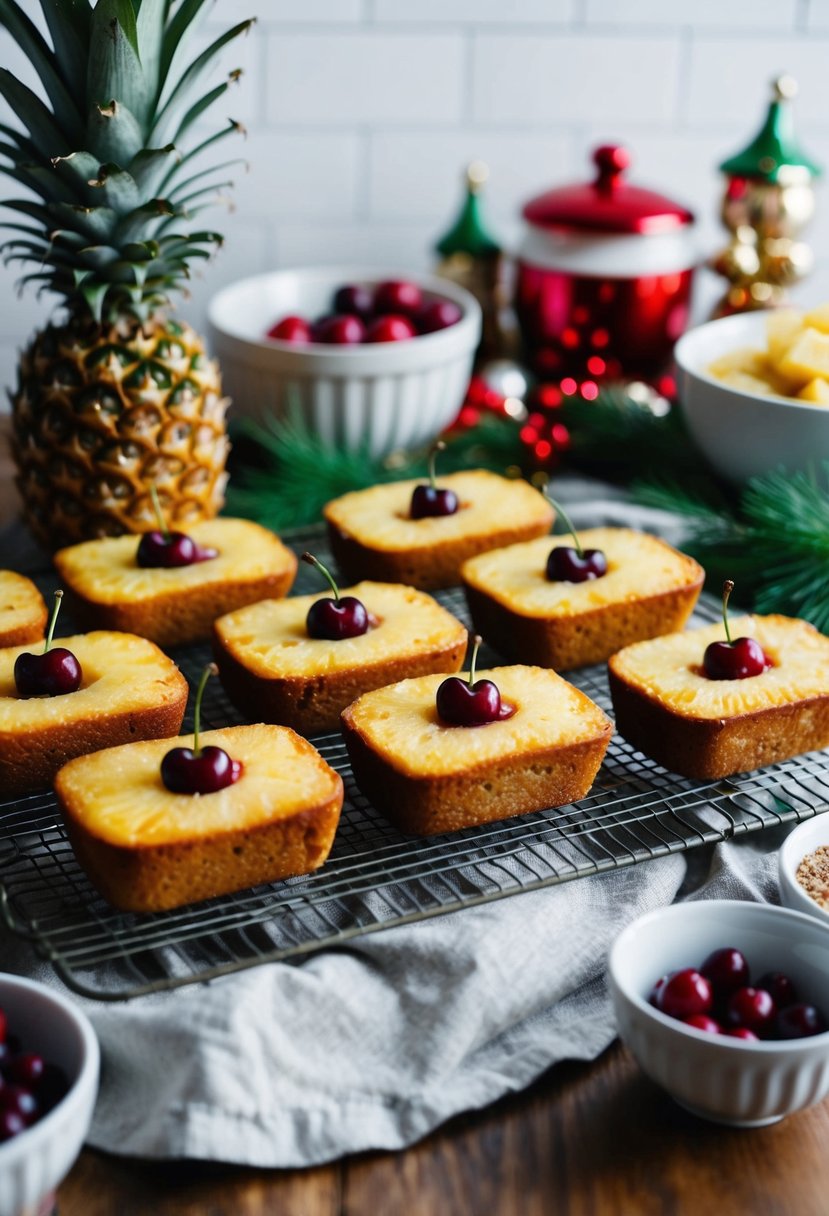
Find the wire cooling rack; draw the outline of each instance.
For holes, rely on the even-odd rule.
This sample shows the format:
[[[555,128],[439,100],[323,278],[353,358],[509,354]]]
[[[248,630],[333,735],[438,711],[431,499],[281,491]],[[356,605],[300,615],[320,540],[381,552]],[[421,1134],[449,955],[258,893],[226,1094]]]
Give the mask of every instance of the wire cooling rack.
[[[336,733],[313,739],[324,758],[343,775],[347,797],[330,860],[315,874],[266,885],[162,914],[139,915],[116,912],[95,892],[73,856],[53,794],[40,794],[0,805],[0,912],[10,928],[30,941],[72,990],[92,998],[116,1000],[206,980],[272,960],[291,959],[394,925],[410,923],[518,893],[608,871],[818,814],[829,808],[829,754],[815,753],[718,783],[699,783],[670,774],[615,735],[591,794],[577,803],[428,839],[413,839],[397,832],[356,790],[342,738]],[[225,697],[218,680],[209,681],[202,710],[206,727],[243,721]],[[568,676],[604,709],[611,710],[604,664]],[[210,656],[203,645],[173,653],[192,684]],[[437,595],[459,618],[467,617],[462,593],[456,589]],[[718,618],[720,605],[703,598],[695,615],[697,624]],[[328,556],[317,532],[295,538],[298,550],[311,544],[323,561]],[[301,564],[297,592],[320,589],[312,574]]]

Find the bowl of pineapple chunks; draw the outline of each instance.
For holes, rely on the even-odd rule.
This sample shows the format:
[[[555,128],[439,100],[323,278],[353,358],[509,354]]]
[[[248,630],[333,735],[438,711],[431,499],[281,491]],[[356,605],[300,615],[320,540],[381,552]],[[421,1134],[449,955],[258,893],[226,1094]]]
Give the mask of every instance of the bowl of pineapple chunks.
[[[829,456],[829,303],[806,311],[789,308],[745,314],[714,320],[689,331],[676,345],[675,355],[679,370],[679,399],[691,436],[716,471],[738,483],[780,467],[790,471],[810,469]]]

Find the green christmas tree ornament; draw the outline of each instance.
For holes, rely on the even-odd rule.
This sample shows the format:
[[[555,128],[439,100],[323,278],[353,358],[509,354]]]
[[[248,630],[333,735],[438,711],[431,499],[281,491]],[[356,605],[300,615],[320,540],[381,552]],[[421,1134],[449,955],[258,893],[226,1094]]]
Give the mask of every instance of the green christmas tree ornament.
[[[719,165],[720,170],[730,177],[759,179],[771,183],[801,182],[821,177],[823,167],[804,152],[795,134],[793,109],[791,102],[798,92],[796,80],[789,76],[781,76],[772,83],[772,96],[763,125],[755,137],[744,149],[728,158]]]
[[[813,216],[815,207],[814,183],[821,175],[822,167],[804,152],[796,136],[792,102],[798,87],[792,77],[783,75],[772,82],[772,94],[763,125],[746,147],[723,161],[719,167],[728,179],[721,209],[721,220],[732,235],[727,247],[714,258],[712,268],[727,279],[730,286],[716,308],[714,316],[775,307],[785,302],[788,288],[810,272],[813,262],[812,250],[799,238]]]
[[[507,300],[503,278],[504,261],[502,247],[490,231],[485,218],[483,192],[490,173],[482,161],[472,161],[465,170],[465,190],[460,212],[449,229],[434,245],[439,259],[437,273],[467,289],[477,298],[483,312],[482,335],[478,351],[480,358],[491,358],[504,354],[505,340],[500,317]]]

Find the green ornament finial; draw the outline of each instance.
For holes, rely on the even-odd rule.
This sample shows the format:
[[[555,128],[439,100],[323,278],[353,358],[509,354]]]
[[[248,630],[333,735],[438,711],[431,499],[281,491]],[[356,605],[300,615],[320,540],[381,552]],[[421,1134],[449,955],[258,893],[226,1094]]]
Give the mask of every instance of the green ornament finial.
[[[805,181],[822,176],[822,166],[806,155],[796,137],[791,102],[797,91],[797,83],[791,76],[782,75],[772,82],[773,93],[763,126],[747,147],[722,162],[719,167],[721,171],[731,177],[751,178],[784,185],[800,180]]]
[[[466,193],[460,214],[453,225],[436,244],[435,249],[444,259],[461,253],[474,257],[487,255],[494,256],[501,252],[500,243],[490,234],[483,216],[482,201],[482,190],[490,174],[487,167],[482,161],[472,161],[465,170],[465,183]]]

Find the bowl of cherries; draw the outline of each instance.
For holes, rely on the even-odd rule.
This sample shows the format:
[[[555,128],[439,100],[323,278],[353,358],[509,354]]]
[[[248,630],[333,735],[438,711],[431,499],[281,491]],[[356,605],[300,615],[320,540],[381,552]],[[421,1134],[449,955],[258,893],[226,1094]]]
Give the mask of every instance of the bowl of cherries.
[[[20,1216],[46,1209],[51,1195],[73,1165],[88,1131],[97,1094],[100,1050],[93,1029],[84,1014],[66,997],[40,983],[5,973],[0,976],[0,1216]]]
[[[334,268],[275,271],[232,284],[213,297],[208,312],[212,345],[222,365],[225,389],[232,398],[237,415],[256,419],[281,418],[297,411],[309,429],[340,450],[367,449],[375,458],[394,450],[428,443],[455,418],[464,398],[481,329],[481,311],[476,299],[464,289],[439,277],[393,273],[368,274],[364,269]]]
[[[682,903],[646,914],[627,927],[615,941],[610,954],[608,975],[619,1035],[648,1076],[664,1088],[681,1106],[706,1119],[742,1127],[765,1126],[823,1099],[829,1092],[829,927],[804,914],[771,905],[740,901],[714,900]]]

